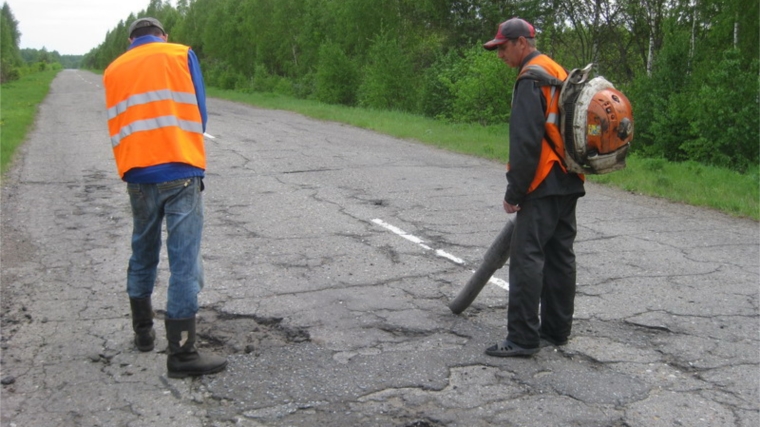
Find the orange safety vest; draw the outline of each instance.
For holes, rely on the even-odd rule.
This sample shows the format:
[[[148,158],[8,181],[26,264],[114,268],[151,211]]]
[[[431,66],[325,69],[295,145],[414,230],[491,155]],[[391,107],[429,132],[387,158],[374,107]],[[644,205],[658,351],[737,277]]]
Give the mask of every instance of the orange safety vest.
[[[546,133],[551,139],[551,143],[545,136],[542,140],[541,152],[538,167],[533,179],[526,193],[534,191],[544,180],[547,177],[555,163],[559,164],[563,171],[568,172],[558,154],[559,153],[565,154],[564,143],[560,130],[559,92],[557,87],[551,86],[543,86],[542,90],[547,103],[545,127]],[[561,80],[565,80],[567,73],[562,67],[546,55],[540,54],[529,61],[521,70],[520,76],[531,66],[538,66],[544,69],[548,74]]]
[[[121,177],[132,168],[146,167],[175,162],[188,164],[205,170],[206,166],[202,119],[188,63],[188,53],[189,47],[173,43],[153,42],[132,48],[113,61],[104,72],[104,82],[109,132],[118,171]]]

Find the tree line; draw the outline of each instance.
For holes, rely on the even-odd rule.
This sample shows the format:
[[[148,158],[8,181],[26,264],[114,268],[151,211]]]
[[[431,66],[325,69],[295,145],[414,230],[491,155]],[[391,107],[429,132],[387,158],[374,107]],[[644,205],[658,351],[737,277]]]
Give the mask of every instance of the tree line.
[[[49,51],[44,47],[40,49],[24,48],[20,50],[21,56],[27,65],[33,66],[36,63],[39,68],[43,66],[39,64],[46,64],[49,66],[56,64],[63,68],[72,69],[80,68],[84,55],[74,55],[60,54],[57,50]]]
[[[208,85],[242,91],[269,91],[323,102],[379,109],[394,109],[450,121],[488,125],[507,122],[515,73],[480,45],[494,36],[499,22],[517,15],[533,23],[539,32],[538,47],[570,70],[594,62],[596,72],[614,82],[633,101],[636,127],[633,149],[642,155],[677,161],[692,160],[742,171],[757,170],[760,159],[758,135],[760,124],[758,81],[760,20],[757,0],[244,0],[179,0],[175,2],[150,0],[146,9],[124,18],[83,60],[84,66],[101,70],[128,47],[126,28],[138,16],[153,16],[162,21],[172,41],[189,44],[200,57]]]
[[[23,66],[24,62],[19,49],[20,32],[18,28],[18,23],[6,1],[4,2],[0,14],[0,83],[18,79],[20,76],[19,68]]]
[[[4,1],[0,14],[0,83],[8,82],[19,78],[23,75],[32,72],[43,71],[49,69],[72,68],[79,68],[84,55],[62,55],[56,51],[49,52],[46,48],[38,49],[25,48],[20,50],[19,43],[21,34],[18,27],[19,23],[15,18],[8,4]]]

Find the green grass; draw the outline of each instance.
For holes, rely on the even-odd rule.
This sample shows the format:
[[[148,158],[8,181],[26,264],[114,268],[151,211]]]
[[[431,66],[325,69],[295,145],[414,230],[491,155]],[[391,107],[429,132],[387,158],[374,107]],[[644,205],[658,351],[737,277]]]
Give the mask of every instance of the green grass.
[[[293,111],[314,118],[345,123],[401,138],[418,141],[456,152],[506,162],[508,155],[508,125],[490,126],[451,124],[400,112],[377,111],[326,104],[268,93],[245,93],[209,88],[208,95],[265,108]],[[627,191],[718,210],[736,216],[760,220],[760,180],[757,169],[750,173],[742,174],[726,169],[706,166],[692,162],[674,163],[659,159],[640,158],[632,154],[627,161],[626,169],[605,175],[589,176],[589,181],[619,188]]]
[[[506,161],[508,154],[507,140],[508,125],[484,126],[469,124],[451,124],[411,114],[393,111],[372,110],[336,105],[330,105],[314,101],[297,99],[270,93],[244,93],[227,90],[208,88],[207,95],[248,104],[263,108],[293,111],[313,118],[344,123],[405,139],[411,139],[456,152],[502,161]]]
[[[5,173],[6,169],[10,163],[17,148],[23,142],[35,119],[38,107],[49,91],[50,84],[59,70],[48,70],[27,75],[17,80],[0,85],[0,175]]]
[[[743,174],[723,168],[707,166],[695,162],[673,163],[662,159],[642,158],[635,156],[629,156],[626,169],[614,173],[588,177],[591,181],[614,186],[628,191],[667,199],[692,205],[712,208],[735,216],[748,217],[756,220],[760,219],[760,207],[759,196],[760,180],[757,169],[747,174]]]

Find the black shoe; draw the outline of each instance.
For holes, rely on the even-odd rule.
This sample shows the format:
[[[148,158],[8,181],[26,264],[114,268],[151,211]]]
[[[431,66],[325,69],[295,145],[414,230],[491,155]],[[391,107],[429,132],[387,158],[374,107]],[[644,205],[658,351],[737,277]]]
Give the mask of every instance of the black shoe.
[[[568,340],[567,338],[561,340],[550,337],[547,335],[541,334],[540,337],[540,347],[557,346],[563,346],[567,344]]]
[[[523,357],[530,356],[538,352],[541,348],[524,348],[508,340],[506,340],[492,346],[485,350],[485,354],[496,357]]]

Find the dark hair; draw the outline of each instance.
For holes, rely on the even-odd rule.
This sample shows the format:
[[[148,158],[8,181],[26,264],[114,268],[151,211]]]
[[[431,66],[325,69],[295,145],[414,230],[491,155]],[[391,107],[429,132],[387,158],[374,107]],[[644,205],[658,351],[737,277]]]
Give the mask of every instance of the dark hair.
[[[166,34],[159,27],[153,26],[144,27],[140,28],[134,30],[130,36],[132,39],[148,35],[159,36]]]

